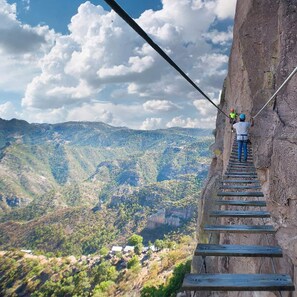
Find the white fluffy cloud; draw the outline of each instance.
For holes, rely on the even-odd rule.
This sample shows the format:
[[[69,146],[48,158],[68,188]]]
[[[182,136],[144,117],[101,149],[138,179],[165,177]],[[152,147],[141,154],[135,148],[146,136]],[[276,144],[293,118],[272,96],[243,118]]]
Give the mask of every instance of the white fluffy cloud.
[[[219,32],[218,30],[213,30],[204,34],[203,36],[208,40],[212,42],[213,44],[224,45],[231,43],[233,36],[233,28],[230,26],[228,29],[228,31],[223,31]]]
[[[169,121],[166,125],[167,128],[175,127],[192,128],[202,128],[211,129],[215,127],[215,124],[216,116],[212,116],[201,118],[202,117],[196,118],[192,118],[188,117],[186,118],[182,116],[177,116],[179,117],[175,117]]]
[[[69,120],[99,120],[115,125],[126,125],[133,128],[151,129],[175,125],[192,127],[201,124],[205,126],[209,120],[195,120],[196,115],[209,119],[206,100],[199,108],[195,101],[200,95],[120,18],[115,12],[106,11],[100,6],[96,6],[87,1],[79,6],[77,14],[73,16],[68,27],[70,33],[66,35],[57,35],[46,26],[30,27],[17,20],[16,6],[8,4],[5,0],[0,0],[0,34],[3,28],[6,34],[0,36],[0,51],[6,55],[0,57],[0,86],[5,84],[5,89],[19,91],[27,85],[22,101],[22,114],[27,120],[42,122],[53,122]],[[233,16],[236,1],[210,0],[162,0],[163,8],[157,11],[146,10],[136,21],[169,56],[207,93],[212,93],[217,97],[226,74],[228,57],[223,53],[230,46],[231,28],[227,32],[214,28],[219,19],[227,19]],[[29,9],[30,0],[23,0],[23,4]],[[212,44],[219,45],[222,49],[213,48]],[[20,49],[19,42],[24,42],[24,47]],[[158,113],[158,117],[152,117],[152,113]],[[8,38],[9,32],[15,37]],[[12,71],[8,71],[12,65]],[[14,83],[19,80],[19,84]]]
[[[17,118],[19,116],[14,106],[11,102],[8,101],[0,105],[0,118],[10,119],[13,118]]]
[[[51,48],[54,43],[55,33],[46,26],[42,26],[32,27],[22,23],[17,19],[16,4],[9,4],[4,0],[0,0],[0,86],[1,90],[23,92],[25,88],[32,79],[41,72],[39,62],[44,55]]]
[[[93,97],[100,97],[101,91],[108,85],[121,84],[126,85],[127,94],[137,94],[141,97],[166,95],[168,99],[172,95],[184,96],[185,91],[189,92],[190,88],[187,82],[177,78],[178,74],[172,69],[133,31],[113,12],[104,11],[102,7],[86,2],[79,7],[78,12],[72,19],[69,25],[70,35],[58,37],[55,47],[51,51],[42,61],[42,73],[29,84],[23,101],[24,106],[43,108],[54,108],[81,103],[89,100]],[[213,73],[201,71],[205,64],[202,58],[196,58],[203,54],[205,60],[212,48],[204,40],[202,33],[206,32],[216,17],[215,13],[208,8],[207,2],[167,0],[163,0],[163,8],[158,11],[147,10],[136,21],[148,32],[159,45],[171,55],[176,62],[194,77],[201,77],[201,81],[208,82],[204,88],[217,88],[217,81],[212,77]],[[225,67],[227,57],[222,61],[217,59],[213,55],[209,55],[209,59],[214,59],[212,65],[216,64],[212,69],[214,73],[223,63]]]
[[[163,111],[167,112],[171,110],[177,109],[179,108],[177,105],[170,101],[166,100],[149,100],[144,103],[143,106],[146,111],[152,111],[150,112],[158,111],[162,112]]]
[[[237,0],[227,0],[229,1],[223,0],[217,0],[215,4],[215,12],[220,19],[233,18],[235,13],[235,9]]]
[[[216,112],[217,114],[217,109],[211,104],[207,100],[203,99],[199,99],[201,100],[195,100],[194,99],[193,104],[201,116],[215,116]],[[218,99],[214,99],[213,102],[217,105],[219,104],[219,100]]]
[[[162,127],[162,118],[146,118],[145,120],[140,127],[141,130],[148,130],[157,129]]]
[[[50,31],[47,26],[42,26],[32,27],[17,20],[16,8],[16,4],[9,4],[4,0],[0,0],[0,50],[2,54],[8,54],[12,56],[24,54],[34,54],[44,48],[53,38],[53,31]]]

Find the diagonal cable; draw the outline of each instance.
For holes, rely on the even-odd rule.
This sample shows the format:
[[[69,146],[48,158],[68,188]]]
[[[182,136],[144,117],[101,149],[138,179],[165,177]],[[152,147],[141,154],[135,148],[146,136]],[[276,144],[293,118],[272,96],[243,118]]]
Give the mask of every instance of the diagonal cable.
[[[194,83],[178,65],[159,47],[134,20],[118,5],[116,1],[112,0],[104,0],[113,10],[141,36],[153,49],[157,52],[175,69],[201,94],[214,106],[222,113],[227,117],[229,118],[229,116],[219,107]]]
[[[271,101],[271,100],[275,98],[276,96],[281,90],[289,81],[297,72],[297,67],[294,68],[294,69],[288,77],[283,83],[271,97],[257,113],[257,114],[253,116],[254,119],[258,116]]]

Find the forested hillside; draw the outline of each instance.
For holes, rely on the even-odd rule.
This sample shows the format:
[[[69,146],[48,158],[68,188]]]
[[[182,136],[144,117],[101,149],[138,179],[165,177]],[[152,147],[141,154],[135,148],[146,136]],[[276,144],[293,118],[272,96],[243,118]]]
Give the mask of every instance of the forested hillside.
[[[40,250],[46,252],[53,252],[65,255],[94,253],[104,246],[110,246],[114,243],[124,243],[127,237],[133,233],[143,233],[146,242],[156,239],[189,221],[195,216],[195,210],[178,216],[180,222],[174,223],[175,227],[165,222],[158,227],[159,232],[146,232],[148,218],[161,210],[165,211],[165,217],[172,217],[184,209],[195,205],[195,200],[198,196],[201,182],[206,175],[209,161],[209,149],[212,139],[210,130],[173,128],[165,130],[143,131],[112,127],[102,123],[80,122],[71,122],[59,124],[32,124],[15,119],[8,121],[0,120],[1,135],[0,186],[1,204],[0,229],[0,243],[3,250],[12,247]]]
[[[142,131],[112,127],[102,123],[74,122],[50,125],[46,124],[32,124],[14,119],[10,121],[0,120],[0,248],[4,251],[14,250],[13,254],[3,252],[0,263],[2,272],[0,279],[2,293],[8,296],[12,292],[18,292],[20,285],[28,292],[32,292],[30,285],[40,292],[35,296],[49,296],[55,292],[68,292],[70,297],[76,291],[71,287],[83,281],[82,274],[89,284],[86,294],[95,293],[99,296],[108,296],[108,292],[118,289],[113,283],[116,282],[139,291],[130,281],[141,271],[140,284],[150,283],[145,266],[149,265],[154,272],[152,279],[157,285],[156,276],[164,273],[163,283],[172,272],[175,265],[184,261],[191,254],[197,211],[196,206],[202,183],[207,174],[210,157],[209,148],[213,139],[211,130],[173,128],[164,130]],[[129,242],[129,238],[134,234],[139,234],[143,240],[136,248],[132,255],[117,254],[116,258],[108,256],[113,245],[125,247]],[[142,252],[143,247],[156,244],[159,249],[170,249],[163,256],[153,253]],[[16,250],[27,249],[34,255],[32,260],[20,256]],[[115,275],[105,277],[96,275],[101,268],[111,269]],[[79,264],[80,258],[85,256],[93,265]],[[167,264],[158,264],[161,258],[171,258]],[[73,268],[69,262],[68,256],[76,258]],[[30,271],[35,264],[36,279]],[[55,273],[67,278],[63,280],[55,277]],[[126,271],[129,261],[134,268]],[[45,262],[42,257],[51,258]],[[75,271],[81,271],[79,277]],[[17,283],[17,279],[21,279],[21,284]],[[126,263],[123,267],[120,263]],[[23,271],[20,275],[17,271]]]

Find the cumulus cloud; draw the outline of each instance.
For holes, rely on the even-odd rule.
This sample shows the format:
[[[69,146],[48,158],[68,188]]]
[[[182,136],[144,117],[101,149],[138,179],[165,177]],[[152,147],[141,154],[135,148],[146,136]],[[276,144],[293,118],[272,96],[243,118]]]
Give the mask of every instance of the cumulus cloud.
[[[0,82],[0,86],[2,90],[15,91],[19,92],[20,91],[24,92],[24,90],[27,85],[34,77],[40,73],[40,68],[39,61],[52,46],[55,38],[55,33],[46,26],[42,26],[32,27],[22,23],[17,19],[16,4],[9,4],[4,0],[0,0]]]
[[[95,6],[88,1],[80,5],[68,26],[70,34],[66,35],[57,34],[45,26],[32,27],[21,23],[17,18],[16,5],[9,4],[4,0],[0,0],[0,51],[4,54],[0,56],[0,86],[4,86],[6,90],[22,90],[26,84],[26,89],[22,100],[23,116],[32,121],[43,121],[55,122],[69,120],[96,120],[115,125],[126,125],[133,128],[152,129],[173,125],[193,127],[200,124],[206,126],[208,122],[201,119],[196,120],[196,116],[210,118],[207,106],[198,106],[195,100],[201,96],[146,43],[113,11],[106,11],[100,6]],[[224,54],[229,46],[232,30],[231,26],[226,33],[215,27],[219,20],[231,18],[234,11],[235,1],[209,0],[163,0],[161,9],[157,11],[150,10],[144,11],[136,21],[152,38],[206,93],[213,93],[217,97],[226,74],[228,57]],[[30,7],[30,0],[22,0],[23,6]],[[151,117],[153,112],[157,112],[159,117]]]
[[[213,44],[226,45],[231,43],[233,36],[233,29],[230,25],[230,27],[228,27],[228,31],[223,31],[219,32],[218,30],[213,30],[207,33],[203,34],[203,35],[206,39],[207,40],[213,43]]]
[[[162,127],[162,118],[146,118],[145,120],[140,127],[141,130],[148,130],[157,129]]]
[[[25,119],[29,122],[38,123],[55,123],[68,121],[67,118],[69,111],[64,108],[51,109],[47,110],[42,110],[34,108],[27,108],[29,109],[24,109],[22,112],[21,117]]]
[[[124,85],[128,96],[136,94],[140,97],[149,97],[154,98],[162,96],[168,101],[177,100],[191,90],[191,86],[185,81],[172,69],[113,11],[107,12],[101,7],[87,2],[79,6],[77,14],[73,16],[69,25],[70,35],[58,37],[56,44],[49,54],[41,61],[42,73],[33,80],[28,86],[23,101],[24,107],[49,108],[58,108],[75,104],[81,104],[88,101],[93,97],[102,98],[100,93],[110,85],[118,86],[122,90]],[[147,10],[136,20],[145,31],[186,71],[193,77],[203,76],[200,81],[206,84],[205,88],[217,88],[217,81],[212,76],[218,75],[221,80],[220,73],[216,74],[216,70],[224,63],[226,69],[226,60],[216,59],[220,55],[212,56],[213,73],[208,74],[203,68],[204,60],[197,57],[211,51],[211,47],[201,35],[206,32],[217,16],[207,2],[191,0],[192,1],[163,0],[163,8],[157,11]],[[219,5],[216,1],[214,5]],[[150,108],[148,103],[146,108]]]
[[[170,101],[166,100],[149,100],[144,103],[143,106],[146,111],[152,111],[150,112],[158,111],[162,111],[169,112],[167,111],[173,110],[179,108],[177,105]]]
[[[175,127],[192,128],[200,128],[211,129],[215,127],[216,117],[217,116],[212,116],[201,118],[202,117],[196,118],[192,118],[188,117],[186,118],[182,116],[177,116],[179,117],[175,117],[169,121],[166,125],[167,128]]]
[[[71,110],[67,116],[68,120],[72,120],[77,121],[77,120],[82,121],[93,121],[99,121],[104,122],[110,124],[112,124],[113,120],[113,116],[112,112],[95,104],[94,104],[92,109],[88,104],[86,104],[82,106],[82,107]]]
[[[24,27],[14,26],[10,28],[0,28],[0,45],[2,49],[7,52],[17,54],[30,52],[35,50],[39,48],[41,44],[45,42],[44,36],[39,35],[33,30],[29,27]]]
[[[217,112],[217,109],[206,100],[205,99],[201,99],[199,100],[195,100],[194,99],[193,104],[201,116],[215,116]],[[215,99],[211,101],[215,102],[213,103],[217,105],[219,104],[219,100],[217,99]]]
[[[10,119],[13,118],[17,118],[19,115],[16,110],[14,106],[11,102],[8,101],[0,105],[0,118]]]
[[[223,0],[217,0],[216,2],[215,9],[216,10],[214,10],[217,15],[219,19],[233,18],[235,13],[236,4],[237,0],[227,0],[229,1]]]
[[[9,5],[5,0],[0,0],[0,50],[5,53],[14,54],[30,53],[39,49],[42,45],[46,43],[46,39],[43,31],[38,28],[33,28],[28,25],[22,24],[17,20],[16,15],[16,4]]]

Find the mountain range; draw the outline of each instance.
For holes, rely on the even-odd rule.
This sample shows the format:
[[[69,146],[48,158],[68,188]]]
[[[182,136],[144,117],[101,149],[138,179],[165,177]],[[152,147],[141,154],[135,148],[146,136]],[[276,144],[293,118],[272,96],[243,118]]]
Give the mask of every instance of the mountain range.
[[[8,121],[0,119],[0,247],[4,249],[14,247],[35,249],[47,252],[58,252],[64,254],[81,254],[92,253],[101,248],[116,242],[124,242],[131,233],[144,233],[144,240],[153,240],[173,230],[173,226],[159,226],[164,231],[156,232],[155,237],[146,232],[147,223],[150,217],[162,209],[167,213],[179,213],[180,209],[194,206],[199,193],[201,182],[206,176],[210,158],[209,147],[213,140],[211,130],[175,128],[149,131],[134,130],[123,127],[114,127],[98,122],[69,122],[57,124],[31,124],[21,120],[13,119]],[[192,218],[181,218],[181,227]]]

